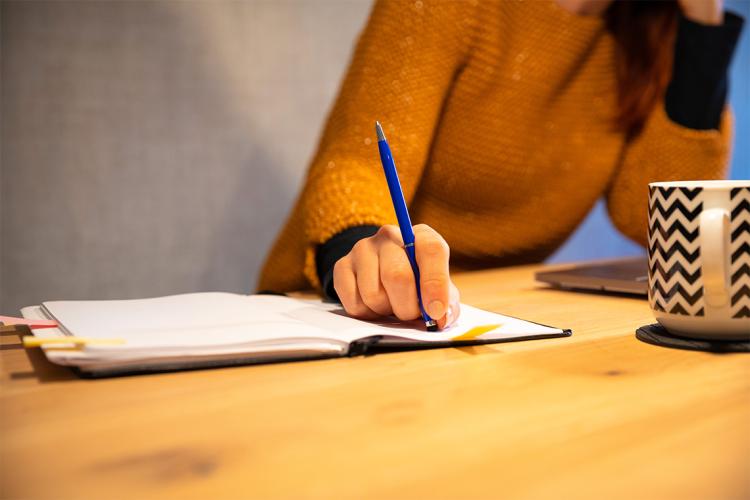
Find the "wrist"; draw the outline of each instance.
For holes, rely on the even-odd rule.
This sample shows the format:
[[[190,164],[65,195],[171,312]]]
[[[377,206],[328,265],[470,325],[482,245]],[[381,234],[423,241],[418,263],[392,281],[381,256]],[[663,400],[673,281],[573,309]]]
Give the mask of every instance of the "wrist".
[[[694,3],[688,6],[682,5],[682,12],[685,18],[697,23],[709,26],[718,26],[723,24],[724,16],[723,10],[721,2],[701,1],[703,2]]]

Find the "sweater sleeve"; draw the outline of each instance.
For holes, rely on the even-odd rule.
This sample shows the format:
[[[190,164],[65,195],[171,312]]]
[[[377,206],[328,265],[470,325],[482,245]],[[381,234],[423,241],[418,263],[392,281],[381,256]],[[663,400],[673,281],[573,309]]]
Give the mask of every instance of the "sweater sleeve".
[[[722,26],[706,26],[681,18],[676,39],[672,78],[663,103],[657,104],[641,133],[625,145],[619,167],[606,194],[608,210],[613,223],[623,234],[645,246],[647,241],[647,186],[649,182],[682,180],[720,179],[726,176],[732,137],[732,118],[728,108],[722,112],[726,95],[726,74],[743,22],[742,18],[727,12]]]
[[[608,210],[612,222],[626,236],[645,246],[647,241],[647,203],[648,187],[649,182],[685,180],[720,179],[726,177],[732,130],[732,121],[729,109],[724,109],[719,129],[695,130],[675,123],[667,116],[663,105],[657,105],[641,133],[625,146],[618,169],[606,194]]]
[[[383,125],[395,158],[407,202],[411,200],[418,186],[445,98],[469,51],[473,8],[469,2],[391,1],[377,1],[356,46],[349,68],[329,117],[303,187],[300,203],[306,246],[304,273],[313,286],[320,287],[315,258],[315,248],[347,228],[365,225],[378,226],[396,222],[379,160],[374,125],[378,119]]]
[[[680,15],[675,45],[672,77],[665,96],[665,108],[668,117],[678,124],[695,129],[714,129],[719,126],[722,110],[726,101],[728,74],[728,68],[743,26],[743,18],[731,12],[726,12],[723,23],[717,26],[700,24]]]

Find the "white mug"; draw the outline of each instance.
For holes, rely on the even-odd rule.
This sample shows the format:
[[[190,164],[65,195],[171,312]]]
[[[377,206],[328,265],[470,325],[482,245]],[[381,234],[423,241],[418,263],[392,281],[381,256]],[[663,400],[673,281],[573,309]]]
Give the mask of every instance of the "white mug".
[[[677,181],[649,183],[649,256],[648,293],[650,306],[658,322],[674,335],[710,339],[750,339],[750,181]]]

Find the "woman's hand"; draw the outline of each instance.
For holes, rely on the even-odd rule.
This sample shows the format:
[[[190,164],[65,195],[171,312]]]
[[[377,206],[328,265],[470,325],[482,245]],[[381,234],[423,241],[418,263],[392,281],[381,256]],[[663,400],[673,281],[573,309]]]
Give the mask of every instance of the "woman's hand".
[[[695,22],[708,25],[721,25],[723,21],[723,0],[678,0],[678,3],[685,17]]]
[[[414,276],[403,243],[398,226],[386,224],[374,236],[358,241],[348,255],[336,262],[333,275],[334,287],[347,313],[361,319],[371,319],[381,316],[394,315],[401,320],[411,320],[422,317],[419,309]],[[429,226],[421,224],[414,227],[416,260],[419,267],[423,304],[427,313],[438,322],[438,327],[442,329],[455,321],[459,314],[459,294],[449,275],[449,247],[443,238]]]

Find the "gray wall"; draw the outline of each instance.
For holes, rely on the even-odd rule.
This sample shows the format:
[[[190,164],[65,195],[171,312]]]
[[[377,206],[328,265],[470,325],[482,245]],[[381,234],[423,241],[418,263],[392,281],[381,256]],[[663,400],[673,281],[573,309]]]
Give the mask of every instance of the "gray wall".
[[[120,1],[0,1],[1,36],[0,153],[0,312],[12,314],[21,306],[57,298],[105,298],[134,297],[203,290],[249,291],[253,288],[261,262],[296,193],[356,38],[370,9],[370,0]],[[601,203],[551,261],[564,261],[638,253],[642,250],[614,232]],[[750,41],[744,32],[731,72],[731,102],[736,114],[736,138],[745,138],[750,130]],[[749,141],[736,143],[732,172],[734,179],[750,177]],[[727,6],[750,18],[750,1],[728,0]]]
[[[369,0],[325,0],[217,2],[153,1],[58,1],[20,1],[2,2],[2,68],[0,205],[0,311],[11,315],[22,306],[58,298],[122,298],[204,290],[251,291],[262,259],[290,207],[356,39],[370,9]]]

